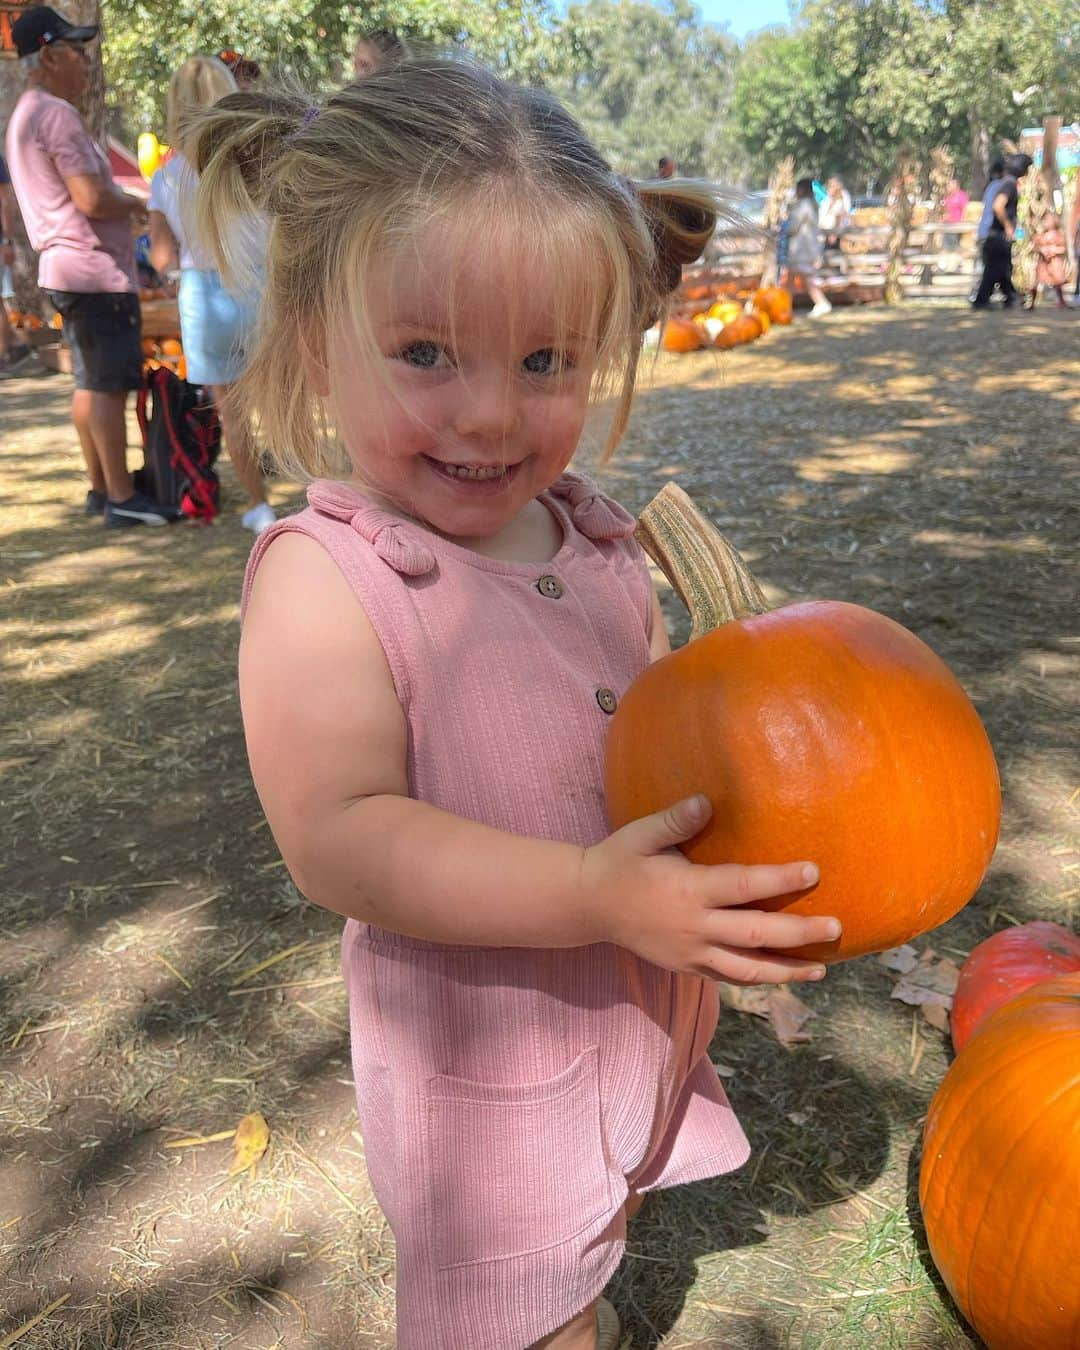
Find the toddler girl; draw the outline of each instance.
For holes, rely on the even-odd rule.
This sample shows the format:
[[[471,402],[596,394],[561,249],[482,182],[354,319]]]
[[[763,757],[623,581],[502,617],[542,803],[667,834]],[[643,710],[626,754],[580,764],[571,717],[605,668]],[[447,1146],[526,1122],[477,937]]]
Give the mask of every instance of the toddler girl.
[[[270,217],[271,239],[260,343],[239,385],[283,471],[308,479],[308,507],[258,538],[245,583],[239,678],[249,757],[267,818],[299,889],[343,917],[355,1083],[371,1181],[397,1238],[398,1345],[404,1350],[591,1350],[617,1344],[618,1319],[599,1295],[621,1259],[628,1217],[642,1193],[737,1168],[749,1151],[707,1054],[718,1012],[716,979],[752,984],[818,978],[824,970],[783,950],[834,936],[836,920],[759,911],[751,902],[812,886],[817,870],[807,862],[697,867],[672,848],[702,829],[711,808],[697,797],[610,834],[601,784],[608,719],[632,679],[669,646],[631,517],[570,465],[593,394],[613,393],[612,447],[626,420],[643,333],[712,229],[709,197],[676,179],[639,188],[616,176],[557,102],[461,63],[426,59],[375,72],[316,108],[286,95],[232,94],[201,118],[198,143],[202,221],[228,273],[230,221],[256,208]]]
[[[1060,219],[1055,212],[1047,212],[1043,217],[1039,229],[1032,237],[1032,245],[1036,258],[1036,274],[1034,287],[1030,295],[1027,308],[1034,309],[1041,286],[1048,286],[1056,292],[1059,309],[1065,307],[1064,287],[1068,279],[1068,260],[1065,236]]]

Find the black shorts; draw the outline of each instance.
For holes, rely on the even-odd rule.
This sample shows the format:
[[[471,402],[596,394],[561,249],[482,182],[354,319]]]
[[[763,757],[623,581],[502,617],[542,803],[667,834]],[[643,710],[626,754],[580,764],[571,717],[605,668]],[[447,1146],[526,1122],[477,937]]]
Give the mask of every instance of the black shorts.
[[[46,294],[63,319],[63,333],[72,355],[72,367],[77,389],[101,392],[116,392],[138,389],[142,383],[141,315],[138,298],[133,292],[86,293],[48,290]]]

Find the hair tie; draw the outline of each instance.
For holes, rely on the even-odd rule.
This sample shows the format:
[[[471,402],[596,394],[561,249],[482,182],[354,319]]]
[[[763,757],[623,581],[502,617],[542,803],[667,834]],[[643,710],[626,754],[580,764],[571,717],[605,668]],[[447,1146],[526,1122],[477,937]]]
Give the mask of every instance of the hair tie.
[[[311,105],[306,110],[304,114],[300,130],[305,130],[317,119],[320,113],[320,108],[316,105]]]

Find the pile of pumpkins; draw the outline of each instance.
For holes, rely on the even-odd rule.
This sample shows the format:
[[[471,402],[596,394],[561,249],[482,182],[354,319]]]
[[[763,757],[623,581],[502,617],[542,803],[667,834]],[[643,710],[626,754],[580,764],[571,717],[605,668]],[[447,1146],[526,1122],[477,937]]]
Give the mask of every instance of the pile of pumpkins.
[[[179,336],[172,336],[159,339],[142,338],[142,348],[144,360],[143,367],[144,371],[164,366],[171,370],[182,379],[186,379],[187,364]]]
[[[28,312],[24,314],[20,311],[13,309],[8,309],[8,315],[9,321],[13,328],[21,328],[25,333],[42,331],[46,327],[56,330],[62,329],[62,316],[55,312],[47,325],[37,314]]]
[[[1072,1350],[1080,1339],[1080,937],[1054,922],[1034,922],[1001,931],[975,948],[962,967],[953,1005],[950,1029],[957,1055],[932,1101],[925,1123],[919,1195],[931,1255],[953,1299],[990,1350]]]
[[[745,304],[731,298],[720,298],[690,317],[672,317],[667,320],[660,336],[660,346],[665,351],[683,353],[709,346],[728,349],[752,342],[766,333],[773,324],[788,325],[792,320],[792,301],[790,293],[781,287],[759,288]]]

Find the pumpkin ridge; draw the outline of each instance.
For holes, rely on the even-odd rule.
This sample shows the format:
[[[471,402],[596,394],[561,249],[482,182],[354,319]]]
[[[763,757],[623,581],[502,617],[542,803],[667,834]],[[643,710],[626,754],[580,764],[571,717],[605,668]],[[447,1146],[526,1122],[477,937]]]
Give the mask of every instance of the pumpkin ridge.
[[[1077,1089],[1077,1083],[1075,1079],[1046,1101],[1045,1105],[1040,1103],[1040,1118],[1032,1123],[1032,1127],[1038,1125],[1046,1130],[1048,1123],[1045,1118],[1056,1103]],[[1035,1202],[1028,1205],[1027,1216],[1022,1230],[1018,1232],[1018,1245],[1022,1250],[1026,1244],[1027,1234],[1038,1217],[1047,1197],[1041,1195]],[[1003,1317],[1004,1322],[1008,1325],[1019,1287],[1014,1281],[1011,1286]],[[1076,1145],[1075,1140],[1063,1132],[1057,1138],[1062,1153],[1067,1156]],[[1052,1159],[1045,1151],[1041,1155],[1041,1161],[1051,1174],[1059,1170],[1053,1165],[1057,1160],[1056,1154]]]
[[[984,1072],[982,1060],[994,1061],[996,1086],[1004,1074],[1015,1064],[1030,1057],[1030,1046],[1020,1046],[1011,1058],[999,1060],[992,1041],[983,1047],[978,1062],[970,1052],[965,1059],[966,1072],[959,1088],[953,1071],[960,1060],[959,1056],[953,1062],[939,1088],[939,1093],[948,1088],[948,1107],[947,1124],[963,1118],[969,1127],[965,1134],[955,1134],[955,1124],[950,1132],[950,1140],[959,1139],[966,1148],[972,1135],[978,1133],[980,1126],[979,1115],[1002,1110],[1002,1103],[1026,1092],[1031,1080],[1043,1071],[1040,1065],[1033,1066],[1031,1075],[1018,1084],[1014,1082],[1007,1085],[1007,1095],[981,1102],[978,1113],[972,1110],[972,1104],[988,1084],[978,1076],[979,1071]],[[939,1158],[935,1153],[931,1157],[925,1190],[929,1193]],[[941,1122],[936,1120],[933,1127],[935,1131],[941,1128]],[[963,1158],[963,1149],[958,1149],[958,1155]],[[967,1088],[966,1096],[961,1093],[961,1088]],[[928,1116],[935,1108],[932,1104]],[[968,1049],[974,1049],[974,1042]]]
[[[987,1186],[985,1200],[980,1210],[979,1218],[972,1228],[974,1236],[969,1252],[967,1276],[965,1285],[968,1296],[966,1303],[972,1314],[972,1320],[978,1330],[980,1319],[975,1314],[983,1309],[976,1310],[972,1297],[973,1274],[980,1251],[979,1244],[984,1228],[983,1221],[995,1198],[995,1189],[992,1184]],[[992,1181],[1008,1171],[1007,1162],[1025,1142],[1032,1132],[1045,1127],[1045,1109],[1041,1108],[1040,1116],[1028,1122],[1022,1132],[1014,1137],[1005,1155],[995,1166],[996,1174]],[[1062,1097],[1070,1094],[1077,1087],[1074,1081],[1064,1086],[1047,1101],[1046,1106],[1051,1106]],[[1045,1065],[1039,1064],[1040,1078],[1045,1071]],[[1075,1053],[1070,1053],[1069,1060],[1075,1060]]]

